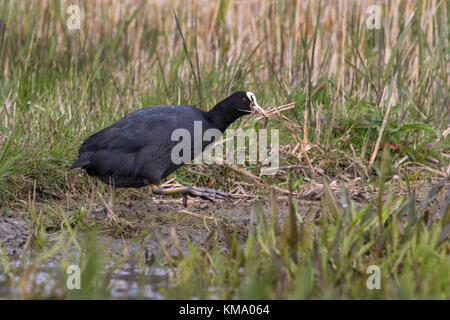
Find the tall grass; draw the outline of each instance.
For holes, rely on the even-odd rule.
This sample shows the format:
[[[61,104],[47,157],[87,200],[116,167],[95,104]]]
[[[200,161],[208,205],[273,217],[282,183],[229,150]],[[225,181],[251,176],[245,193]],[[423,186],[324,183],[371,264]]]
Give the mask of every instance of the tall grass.
[[[379,135],[381,143],[394,143],[414,161],[427,161],[428,156],[434,159],[428,165],[442,172],[448,163],[448,154],[444,159],[440,153],[448,151],[448,140],[440,136],[449,124],[448,101],[448,10],[446,1],[380,1],[382,23],[381,30],[368,29],[365,25],[367,2],[235,1],[192,1],[144,2],[137,4],[131,1],[80,2],[81,14],[81,30],[69,30],[66,26],[68,1],[4,1],[0,6],[0,69],[1,131],[0,186],[3,199],[22,199],[36,179],[39,193],[56,195],[67,189],[67,183],[63,177],[80,141],[90,133],[141,106],[165,103],[191,103],[206,109],[235,89],[253,90],[263,105],[277,105],[293,100],[297,107],[289,114],[302,129],[307,119],[306,133],[319,145],[323,144],[327,152],[311,156],[325,158],[324,165],[333,161],[329,155],[339,141],[337,149],[346,150],[351,146],[364,165],[375,162],[380,144],[374,144]],[[298,158],[286,157],[287,162],[298,162]],[[441,143],[433,144],[439,137]]]

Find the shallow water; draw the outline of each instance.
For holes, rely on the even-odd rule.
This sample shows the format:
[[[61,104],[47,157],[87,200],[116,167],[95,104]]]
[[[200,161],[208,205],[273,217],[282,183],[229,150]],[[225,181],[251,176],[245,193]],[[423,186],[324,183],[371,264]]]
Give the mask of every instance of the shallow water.
[[[155,268],[140,277],[136,276],[137,268],[132,271],[121,270],[117,270],[113,272],[108,285],[108,295],[100,298],[115,299],[162,299],[163,297],[159,292],[160,288],[168,287],[168,272],[162,268]],[[70,290],[61,286],[60,276],[55,276],[58,272],[59,268],[55,268],[49,265],[43,265],[39,268],[45,271],[36,272],[33,276],[33,280],[31,286],[35,287],[35,293],[31,293],[33,299],[64,298],[64,289],[68,295]],[[0,274],[0,299],[22,299],[21,291],[24,290],[24,285],[20,283],[20,276],[16,275],[8,276],[4,274]],[[29,291],[26,296],[29,297],[30,293]],[[109,271],[106,267],[105,272]],[[69,294],[66,298],[70,298]]]
[[[51,261],[56,259],[49,259],[38,266],[35,271],[27,273],[27,268],[32,263],[26,262],[23,268],[20,260],[10,260],[8,264],[11,271],[7,275],[3,269],[0,274],[0,299],[15,299],[28,298],[37,299],[60,298],[77,298],[90,297],[90,294],[77,289],[69,289],[66,283],[70,275],[63,272],[60,264],[56,261]],[[135,263],[125,263],[117,267],[111,264],[102,267],[102,271],[98,274],[99,282],[93,285],[98,288],[107,278],[107,287],[105,291],[102,295],[91,296],[102,299],[162,299],[163,297],[160,292],[160,288],[166,288],[169,284],[169,275],[170,271],[160,267],[152,267],[146,266],[140,270]],[[83,285],[83,280],[81,280],[81,290]]]
[[[20,219],[0,217],[0,241],[1,246],[0,259],[0,299],[11,299],[30,298],[37,299],[78,297],[78,292],[73,292],[65,286],[69,274],[65,273],[61,265],[63,258],[62,250],[58,250],[44,259],[36,258],[36,250],[23,247],[30,235],[27,223]],[[124,246],[123,240],[101,235],[97,235],[95,240],[97,252],[103,257],[98,262],[101,269],[97,276],[103,281],[107,278],[107,294],[97,298],[126,299],[163,299],[158,289],[168,286],[169,271],[157,266],[149,266],[145,263],[138,269],[137,256],[141,251],[148,255],[149,250],[154,250],[147,247],[142,250],[141,243],[132,243],[128,246]],[[80,261],[80,251],[74,248],[69,251],[69,256],[64,256],[76,265],[76,261]],[[119,259],[125,252],[128,257],[127,259]],[[156,243],[146,244],[155,247]],[[122,261],[119,265],[115,264],[116,261]],[[80,233],[80,239],[84,235]],[[45,255],[45,249],[41,253]]]

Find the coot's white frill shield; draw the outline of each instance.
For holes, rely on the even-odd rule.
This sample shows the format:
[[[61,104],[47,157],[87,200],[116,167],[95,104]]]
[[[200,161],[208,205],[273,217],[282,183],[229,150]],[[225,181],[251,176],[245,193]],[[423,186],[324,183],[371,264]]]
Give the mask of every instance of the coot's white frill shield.
[[[246,94],[250,101],[251,102],[250,107],[250,108],[258,114],[264,117],[266,116],[265,112],[264,111],[258,104],[256,100],[256,96],[251,92],[246,92]]]

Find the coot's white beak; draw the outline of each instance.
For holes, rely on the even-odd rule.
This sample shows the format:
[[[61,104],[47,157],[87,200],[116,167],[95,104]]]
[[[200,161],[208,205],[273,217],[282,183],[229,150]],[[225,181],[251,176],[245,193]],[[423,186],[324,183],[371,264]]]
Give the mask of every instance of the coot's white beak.
[[[250,92],[246,92],[248,99],[249,97],[250,102],[250,106],[251,110],[255,111],[255,113],[265,117],[266,115],[264,111],[258,104],[255,97],[254,93]]]

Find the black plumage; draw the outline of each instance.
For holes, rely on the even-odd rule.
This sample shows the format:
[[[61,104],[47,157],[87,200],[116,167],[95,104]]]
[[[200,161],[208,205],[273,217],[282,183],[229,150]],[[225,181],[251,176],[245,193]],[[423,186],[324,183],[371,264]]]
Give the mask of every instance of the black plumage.
[[[219,102],[208,112],[203,111],[194,106],[188,105],[161,105],[149,107],[134,111],[110,126],[99,131],[87,138],[80,147],[78,159],[73,163],[71,169],[79,167],[84,169],[91,176],[97,177],[105,183],[124,188],[131,187],[136,188],[151,184],[156,185],[160,184],[161,180],[179,168],[183,164],[174,164],[171,159],[172,148],[179,142],[171,140],[172,133],[175,129],[182,128],[188,130],[193,137],[194,121],[202,121],[202,131],[213,128],[223,131],[238,118],[253,111],[263,114],[263,110],[259,107],[253,94],[249,92],[239,91]],[[202,143],[202,152],[213,141]],[[192,148],[191,160],[197,155]]]

